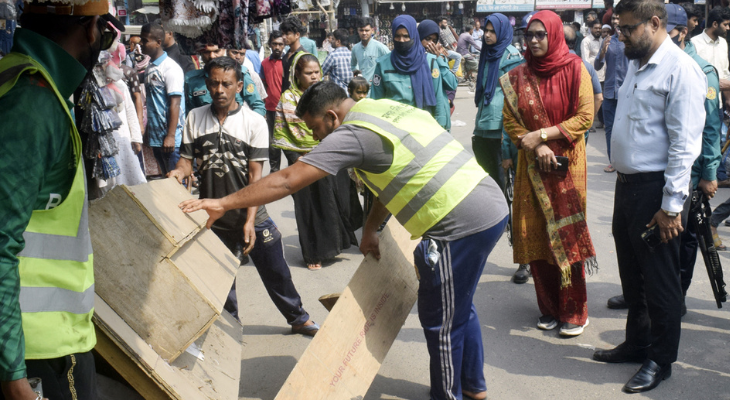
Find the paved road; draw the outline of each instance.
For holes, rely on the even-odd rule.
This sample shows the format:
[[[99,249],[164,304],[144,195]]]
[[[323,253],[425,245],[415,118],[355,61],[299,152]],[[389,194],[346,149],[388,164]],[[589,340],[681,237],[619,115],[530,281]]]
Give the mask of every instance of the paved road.
[[[482,326],[485,349],[485,371],[490,399],[602,399],[625,398],[620,388],[638,368],[638,364],[606,365],[590,360],[594,349],[613,347],[623,341],[626,312],[606,309],[606,299],[621,292],[611,228],[615,175],[602,172],[606,162],[604,132],[600,130],[588,140],[588,223],[598,255],[600,271],[588,279],[590,325],[580,337],[567,339],[559,338],[557,330],[545,332],[534,327],[539,314],[532,282],[518,286],[509,281],[516,267],[512,261],[512,251],[505,236],[501,239],[488,261],[474,299]],[[688,313],[684,318],[678,362],[674,366],[672,378],[653,391],[633,398],[668,399],[730,399],[730,316],[725,308],[717,310],[703,265],[700,261],[687,298]],[[311,339],[289,333],[289,328],[269,299],[253,266],[241,267],[238,278],[239,298],[244,337],[240,399],[273,399]],[[286,256],[306,308],[316,322],[323,322],[328,312],[316,301],[320,295],[342,291],[362,259],[357,249],[353,247],[319,271],[308,271],[304,265],[299,248],[292,201],[288,197],[268,206],[269,212],[282,231]],[[428,353],[414,307],[365,399],[428,399]],[[465,88],[460,88],[452,120],[463,120],[467,126],[453,128],[454,136],[469,148],[476,110]],[[713,207],[730,196],[730,189],[720,189]],[[730,242],[730,229],[723,226],[719,231],[725,241]],[[730,258],[726,252],[721,258],[726,266],[730,265]],[[304,392],[300,399],[310,400]],[[730,269],[725,267],[726,275],[730,277]]]

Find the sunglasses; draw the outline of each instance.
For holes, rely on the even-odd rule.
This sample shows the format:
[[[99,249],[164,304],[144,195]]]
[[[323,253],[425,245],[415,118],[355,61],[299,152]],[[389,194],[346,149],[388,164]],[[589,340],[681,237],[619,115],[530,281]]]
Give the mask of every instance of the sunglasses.
[[[109,29],[108,23],[104,22],[103,26],[99,26],[101,33],[101,50],[107,50],[111,48],[115,41],[116,37],[116,32]]]
[[[547,32],[545,31],[539,31],[533,32],[529,31],[525,34],[525,38],[527,41],[531,41],[534,37],[535,38],[539,41],[540,41],[544,40],[547,36]]]

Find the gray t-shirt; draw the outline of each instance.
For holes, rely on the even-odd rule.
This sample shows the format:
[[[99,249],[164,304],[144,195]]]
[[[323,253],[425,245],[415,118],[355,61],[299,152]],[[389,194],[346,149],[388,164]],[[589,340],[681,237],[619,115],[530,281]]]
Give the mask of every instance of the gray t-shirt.
[[[383,173],[390,168],[393,158],[392,143],[369,129],[351,125],[343,125],[330,134],[312,151],[299,160],[334,175],[342,169],[355,168],[374,173]],[[499,187],[491,177],[487,177],[445,217],[425,233],[424,237],[448,241],[453,241],[490,228],[503,220],[509,213],[505,198]]]

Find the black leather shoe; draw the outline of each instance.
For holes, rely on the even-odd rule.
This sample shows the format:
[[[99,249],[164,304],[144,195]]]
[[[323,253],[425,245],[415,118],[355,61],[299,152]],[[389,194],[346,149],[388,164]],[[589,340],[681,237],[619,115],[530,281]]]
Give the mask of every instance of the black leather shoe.
[[[661,366],[651,360],[646,359],[639,371],[629,380],[623,388],[623,391],[630,393],[638,393],[651,390],[658,386],[663,380],[668,379],[671,375],[671,364]]]
[[[529,264],[520,264],[513,276],[513,282],[517,284],[521,284],[526,283],[529,279],[530,274],[529,269]]]
[[[610,350],[597,350],[593,355],[593,359],[597,361],[609,363],[625,363],[629,362],[640,363],[646,360],[649,346],[645,346],[643,347],[628,345],[625,342]]]
[[[607,307],[610,309],[627,309],[628,307],[623,294],[621,295],[615,296],[610,298],[607,302]]]

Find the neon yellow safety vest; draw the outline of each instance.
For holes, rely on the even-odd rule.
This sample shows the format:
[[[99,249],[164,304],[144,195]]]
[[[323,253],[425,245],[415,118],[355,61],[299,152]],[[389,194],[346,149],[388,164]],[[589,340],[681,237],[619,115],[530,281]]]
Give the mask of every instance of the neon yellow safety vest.
[[[72,186],[66,199],[56,207],[48,210],[34,210],[24,234],[25,247],[19,254],[20,293],[19,297],[25,342],[25,359],[45,359],[56,358],[71,354],[89,351],[97,344],[92,319],[94,308],[94,286],[93,257],[88,224],[88,207],[84,168],[81,158],[81,140],[73,119],[62,96],[48,73],[42,65],[28,56],[17,53],[11,53],[0,61],[0,98],[12,88],[23,73],[41,74],[50,85],[71,121],[71,134],[76,164],[76,171]]]
[[[356,169],[357,174],[387,208],[415,239],[420,237],[453,210],[487,175],[472,155],[427,112],[414,107],[390,100],[362,99],[350,110],[343,122],[372,130],[392,143],[394,151],[392,164],[388,170],[379,174]]]

